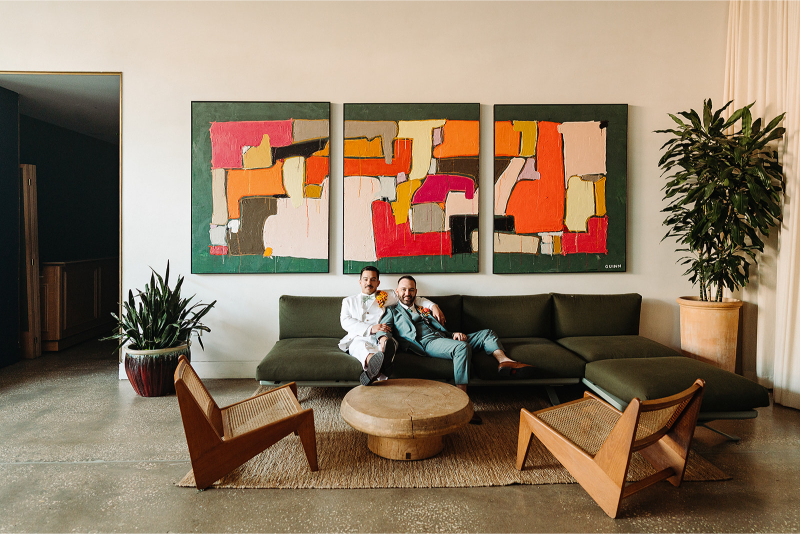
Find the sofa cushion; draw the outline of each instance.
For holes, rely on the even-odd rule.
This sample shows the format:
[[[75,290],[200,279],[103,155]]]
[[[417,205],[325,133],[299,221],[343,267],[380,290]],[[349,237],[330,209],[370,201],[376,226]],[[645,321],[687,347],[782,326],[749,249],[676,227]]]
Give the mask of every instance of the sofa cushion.
[[[535,295],[491,296],[463,296],[463,325],[465,333],[470,333],[485,329],[491,329],[501,338],[523,338],[528,337],[551,338],[552,297],[548,294]]]
[[[417,355],[405,352],[398,352],[395,357],[393,373],[390,378],[413,378],[437,380],[454,380],[454,374],[452,360],[422,356]],[[438,303],[435,299],[430,299],[434,301]]]
[[[638,294],[590,295],[585,294],[579,295],[553,293],[553,307],[554,333],[556,339],[567,337],[594,336],[638,335],[639,331],[639,322],[642,296]]]
[[[462,331],[462,326],[463,322],[462,315],[462,295],[436,296],[428,296],[424,296],[440,307],[445,316],[446,321],[444,325],[449,331],[454,332]]]
[[[626,402],[636,397],[642,400],[650,400],[673,395],[690,387],[696,379],[700,378],[706,381],[701,412],[739,412],[769,405],[768,389],[743,377],[691,358],[677,356],[675,357],[627,359],[613,359],[587,363],[585,370],[586,379]]]
[[[584,370],[585,362],[579,357],[555,343],[543,338],[506,338],[501,340],[506,353],[511,359],[537,367],[535,378],[582,378]],[[484,380],[498,380],[497,369],[498,363],[494,357],[484,352],[473,353],[471,375]]]
[[[666,357],[681,356],[678,352],[666,346],[649,339],[635,335],[627,336],[596,336],[568,337],[557,340],[559,344],[580,356],[588,362],[610,359],[641,358]]]
[[[335,338],[340,339],[346,335],[340,324],[340,316],[343,297],[312,297],[283,295],[279,300],[279,339],[300,338]]]
[[[257,367],[256,379],[274,381],[325,381],[344,380],[357,381],[363,369],[358,361],[338,348],[339,338],[315,337],[317,338],[292,338],[279,340]]]

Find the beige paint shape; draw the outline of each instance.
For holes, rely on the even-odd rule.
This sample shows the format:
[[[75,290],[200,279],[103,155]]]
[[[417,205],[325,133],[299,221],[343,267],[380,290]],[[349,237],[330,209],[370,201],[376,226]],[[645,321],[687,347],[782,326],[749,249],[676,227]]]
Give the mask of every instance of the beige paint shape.
[[[255,169],[268,168],[273,165],[270,140],[268,134],[264,134],[260,145],[256,147],[251,147],[244,152],[243,157],[243,167],[246,169]]]
[[[479,205],[478,198],[479,198],[478,191],[476,188],[472,199],[466,199],[466,192],[454,191],[450,191],[447,196],[445,202],[445,227],[448,232],[450,229],[450,217],[453,215],[473,214],[478,214]]]
[[[285,159],[282,171],[283,173],[283,185],[294,207],[298,208],[302,205],[304,198],[305,157],[297,156]]]
[[[442,232],[445,230],[445,212],[438,203],[424,203],[422,204],[416,204],[411,206],[410,215],[410,227],[412,233],[419,233]]]
[[[397,138],[412,139],[412,152],[411,169],[409,175],[409,180],[420,179],[425,178],[430,167],[431,163],[433,144],[433,129],[443,126],[445,122],[444,118],[439,120],[405,121],[398,121],[398,131]]]
[[[226,169],[217,168],[212,170],[212,217],[211,224],[225,226],[228,222],[228,212],[226,190]]]
[[[283,257],[287,256],[314,259],[328,259],[329,181],[326,177],[322,184],[322,193],[320,198],[301,198],[300,206],[295,206],[291,198],[277,198],[277,213],[267,218],[264,225],[263,236],[265,249],[272,249],[272,256]]]
[[[508,200],[519,175],[525,164],[526,158],[513,158],[509,163],[507,167],[503,172],[495,184],[495,206],[494,211],[495,215],[504,215],[507,207]]]
[[[539,238],[535,236],[500,233],[495,232],[494,235],[494,253],[526,253],[535,254],[538,248]]]
[[[600,122],[596,121],[587,122],[564,122],[557,128],[563,137],[564,162],[565,180],[577,175],[596,174],[606,174],[606,129],[600,127]]]
[[[594,183],[590,181],[585,181],[579,176],[573,176],[569,179],[566,193],[565,216],[565,225],[571,232],[588,232],[587,222],[589,218],[595,215],[595,202]]]
[[[479,232],[476,228],[471,234],[471,241],[472,251],[476,254],[479,250]]]
[[[344,260],[377,262],[371,206],[374,198],[381,190],[381,180],[375,177],[348,176],[344,178]]]
[[[298,119],[293,121],[293,135],[292,142],[296,143],[329,137],[329,124],[327,120],[312,120]]]

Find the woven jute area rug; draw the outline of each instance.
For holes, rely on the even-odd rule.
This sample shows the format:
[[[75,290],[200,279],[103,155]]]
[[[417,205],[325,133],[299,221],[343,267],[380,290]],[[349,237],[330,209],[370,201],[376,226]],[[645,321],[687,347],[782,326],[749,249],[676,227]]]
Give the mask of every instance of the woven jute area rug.
[[[548,484],[571,483],[576,482],[553,456],[533,437],[530,451],[524,470],[518,471],[515,465],[520,408],[533,411],[550,405],[540,395],[542,390],[523,387],[472,387],[469,393],[476,411],[483,419],[483,425],[469,425],[446,437],[444,450],[435,457],[416,461],[395,461],[382,458],[368,451],[366,435],[351,428],[340,416],[339,409],[348,388],[299,388],[298,399],[304,408],[313,408],[317,440],[319,471],[311,473],[298,436],[290,435],[215,483],[215,488],[422,488],[498,486],[516,484]],[[728,476],[696,453],[691,452],[684,481],[727,480]],[[654,472],[649,464],[635,454],[629,472],[629,480],[639,480]],[[194,478],[191,470],[177,485],[194,488]]]

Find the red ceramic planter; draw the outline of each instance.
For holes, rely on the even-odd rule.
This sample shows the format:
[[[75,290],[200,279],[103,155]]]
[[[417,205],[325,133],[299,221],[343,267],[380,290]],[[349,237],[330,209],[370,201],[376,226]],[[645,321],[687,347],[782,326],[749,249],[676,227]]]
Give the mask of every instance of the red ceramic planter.
[[[154,397],[175,394],[174,381],[174,374],[178,364],[179,356],[184,355],[190,359],[190,343],[178,347],[156,350],[136,350],[126,347],[124,361],[126,373],[133,388],[138,395],[145,397]]]

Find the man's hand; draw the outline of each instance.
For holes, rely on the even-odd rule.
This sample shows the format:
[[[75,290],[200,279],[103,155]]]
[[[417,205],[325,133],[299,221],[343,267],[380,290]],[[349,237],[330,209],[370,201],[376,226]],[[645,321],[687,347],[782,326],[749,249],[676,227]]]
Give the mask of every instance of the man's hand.
[[[371,327],[370,332],[373,334],[377,333],[381,331],[389,333],[391,332],[391,328],[389,325],[385,324],[376,324]]]
[[[463,333],[454,333],[453,335],[453,339],[457,341],[465,341],[467,340],[467,336]]]
[[[446,319],[442,311],[438,305],[434,304],[433,304],[431,308],[431,311],[434,317],[439,323],[443,325],[446,321]]]

